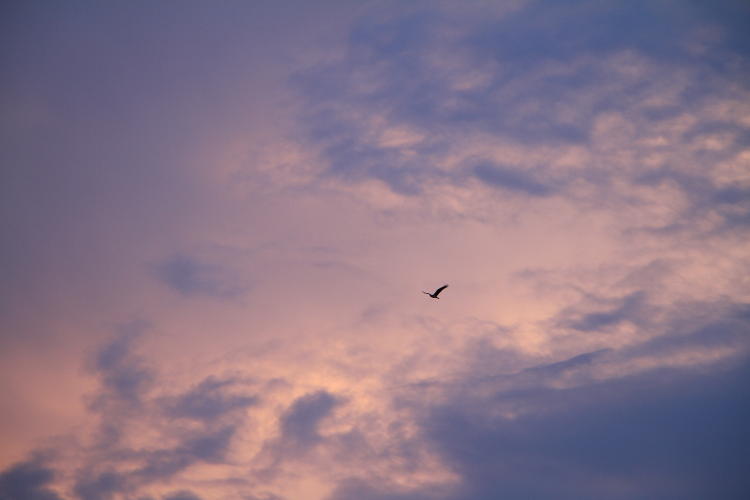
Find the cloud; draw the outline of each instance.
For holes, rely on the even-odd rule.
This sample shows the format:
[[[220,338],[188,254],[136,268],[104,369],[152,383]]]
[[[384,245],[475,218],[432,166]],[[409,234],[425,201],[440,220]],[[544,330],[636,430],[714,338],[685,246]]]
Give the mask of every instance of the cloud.
[[[319,433],[319,425],[333,410],[337,406],[341,404],[341,400],[327,391],[319,391],[298,398],[284,414],[280,420],[282,441],[298,449],[306,449],[320,442],[322,438]]]
[[[265,441],[261,451],[254,459],[256,466],[255,473],[265,482],[284,477],[288,479],[294,477],[294,467],[309,461],[311,456],[316,457],[311,462],[320,465],[328,463],[333,467],[345,466],[341,459],[354,462],[367,452],[367,442],[356,428],[356,422],[349,422],[355,428],[343,432],[339,429],[325,434],[320,433],[321,426],[328,419],[332,419],[334,410],[345,403],[343,399],[326,390],[319,390],[296,398],[277,418],[279,435]]]
[[[202,498],[193,492],[189,490],[184,489],[169,493],[160,497],[163,500],[202,500]],[[147,496],[149,497],[139,497],[138,500],[153,500],[154,497]]]
[[[451,495],[450,488],[444,486],[441,488],[426,488],[417,490],[401,489],[393,487],[390,488],[382,484],[372,484],[362,480],[350,479],[338,485],[328,498],[328,500],[347,500],[355,498],[359,500],[437,500],[453,498]]]
[[[744,362],[708,375],[681,371],[660,371],[568,389],[539,388],[525,392],[521,401],[512,391],[476,392],[474,396],[449,396],[445,402],[422,409],[426,414],[420,425],[428,442],[461,478],[458,485],[448,483],[441,488],[398,489],[363,481],[345,482],[330,498],[415,499],[568,498],[701,498],[719,493],[723,498],[742,498],[749,484],[742,470],[741,448],[750,444],[750,435],[741,429],[750,411],[743,381],[750,373],[750,364]],[[503,416],[510,404],[517,406],[519,402],[530,411],[521,417]]]
[[[178,474],[197,464],[222,464],[243,421],[241,411],[258,404],[258,397],[245,395],[247,381],[235,378],[210,376],[184,391],[166,395],[158,373],[152,370],[137,350],[137,341],[145,334],[147,323],[133,322],[119,328],[114,338],[99,349],[89,364],[100,383],[99,391],[90,398],[94,403],[89,406],[98,419],[99,437],[89,446],[79,444],[76,453],[78,460],[73,491],[82,500],[115,498],[122,493],[134,494],[146,485],[170,483]],[[149,433],[153,439],[144,444],[141,433]]]
[[[226,426],[216,429],[204,429],[179,433],[176,442],[173,446],[162,446],[146,449],[135,449],[122,443],[118,446],[99,447],[95,455],[98,461],[80,468],[74,490],[83,500],[111,498],[118,493],[136,491],[144,485],[167,483],[179,473],[198,463],[222,463],[236,431],[236,426]],[[119,468],[128,465],[124,470]],[[103,467],[107,470],[99,471]]]
[[[176,397],[166,398],[163,403],[169,416],[180,418],[186,418],[205,421],[212,421],[229,413],[256,405],[259,399],[255,396],[251,396],[227,393],[225,389],[233,385],[237,384],[238,380],[228,379],[220,379],[213,377],[208,377],[188,391]]]
[[[175,492],[167,495],[163,497],[163,500],[203,500],[199,496],[187,490],[180,490],[182,491]]]
[[[660,357],[673,356],[682,352],[708,352],[724,349],[739,354],[749,352],[747,333],[750,326],[750,304],[721,301],[717,303],[689,303],[676,307],[660,334],[623,350],[630,356],[655,356]]]
[[[518,169],[511,169],[496,165],[481,163],[474,167],[473,171],[475,176],[483,182],[491,186],[519,192],[534,196],[545,196],[551,193],[551,188],[535,179],[531,174]]]
[[[401,407],[410,408],[410,417],[420,430],[411,446],[424,446],[435,452],[456,477],[441,484],[401,485],[365,474],[340,482],[329,499],[360,498],[386,500],[443,500],[509,498],[666,498],[701,498],[717,494],[724,498],[742,498],[750,484],[742,469],[742,448],[750,444],[750,434],[742,424],[750,415],[750,405],[745,381],[750,374],[750,317],[744,304],[686,304],[667,313],[657,312],[663,334],[620,349],[611,348],[577,354],[567,359],[528,366],[515,372],[488,376],[473,356],[465,359],[470,372],[460,378],[409,387],[395,397]],[[729,348],[729,355],[701,360],[700,356],[716,348]],[[670,365],[668,359],[693,360]],[[654,355],[664,362],[656,364],[649,363]]]
[[[175,447],[152,450],[134,453],[134,456],[141,459],[142,465],[131,474],[135,479],[147,482],[159,481],[171,478],[177,473],[198,462],[218,463],[222,461],[227,451],[236,430],[235,426],[226,426],[221,428],[204,430],[180,436],[180,442]]]
[[[502,392],[467,404],[462,397],[430,409],[424,425],[433,443],[440,448],[442,456],[462,475],[462,493],[455,498],[535,497],[578,498],[622,498],[645,497],[673,498],[700,497],[717,493],[726,498],[740,498],[748,485],[737,465],[741,461],[736,442],[748,443],[748,433],[737,432],[750,409],[741,395],[746,393],[740,381],[748,375],[748,364],[706,376],[690,373],[662,371],[569,389],[542,389],[529,396],[528,404],[538,405],[541,410],[517,419],[491,416],[504,406],[505,396]]]
[[[247,287],[241,284],[237,278],[230,275],[228,271],[217,265],[205,263],[190,257],[177,253],[156,266],[156,276],[174,290],[185,296],[205,296],[222,299],[232,298],[243,294],[247,291]]]
[[[97,391],[87,398],[92,402],[88,407],[95,425],[87,427],[85,436],[70,435],[53,444],[55,455],[48,462],[36,459],[12,466],[0,474],[0,493],[9,492],[9,498],[56,500],[60,498],[52,489],[65,481],[73,498],[83,500],[103,500],[137,496],[152,486],[182,485],[181,475],[193,467],[208,466],[224,466],[232,470],[227,458],[238,435],[249,423],[246,409],[260,407],[261,397],[248,393],[257,383],[246,377],[210,376],[183,390],[168,390],[158,371],[153,370],[139,349],[150,325],[140,320],[119,326],[112,338],[93,353],[85,364],[98,381]],[[298,399],[280,419],[285,432],[284,445],[294,452],[314,446],[324,438],[317,433],[319,424],[340,400],[322,390]],[[255,490],[242,475],[235,476],[225,470],[222,478],[191,482],[191,491],[181,490],[163,498],[201,498],[202,493],[225,483],[243,486],[248,495]],[[256,498],[281,498],[265,491]]]
[[[595,331],[605,331],[614,326],[626,321],[637,324],[643,324],[642,319],[644,315],[645,303],[645,295],[643,291],[634,292],[620,299],[616,300],[616,305],[610,309],[601,311],[582,313],[577,313],[570,311],[565,311],[560,315],[565,316],[573,315],[573,318],[565,319],[560,320],[560,325],[564,327],[586,332]]]
[[[133,353],[132,349],[134,344],[148,327],[148,323],[141,321],[135,321],[118,328],[117,334],[112,341],[100,348],[93,361],[93,370],[99,375],[103,390],[95,401],[94,405],[120,402],[132,406],[137,406],[144,395],[149,389],[153,380],[153,375],[150,369],[146,367],[142,359]]]
[[[744,195],[749,187],[737,169],[747,151],[748,124],[740,111],[750,92],[742,83],[748,74],[746,59],[739,50],[741,36],[734,16],[747,15],[746,9],[727,1],[711,10],[694,3],[646,2],[601,6],[587,1],[563,3],[532,1],[495,11],[479,7],[461,12],[418,4],[399,15],[376,9],[352,29],[345,51],[297,74],[291,81],[303,102],[300,135],[322,160],[320,176],[310,182],[340,180],[344,190],[381,182],[395,195],[417,198],[422,205],[433,200],[446,210],[477,215],[477,206],[489,211],[498,198],[495,189],[484,193],[466,179],[477,178],[483,185],[518,195],[498,202],[504,209],[525,197],[536,203],[546,202],[552,194],[562,197],[571,209],[610,215],[622,229],[663,231],[708,236],[747,230],[750,210]]]
[[[61,496],[49,488],[55,480],[55,471],[47,466],[39,458],[32,458],[31,460],[15,464],[0,472],[0,498],[10,500],[62,500]]]
[[[256,495],[251,495],[243,497],[243,500],[285,500],[285,499],[277,495],[271,494],[261,494],[260,496]]]
[[[150,326],[146,321],[137,320],[119,326],[111,340],[99,348],[95,354],[87,360],[87,367],[96,376],[99,386],[96,392],[86,396],[89,409],[99,417],[99,424],[97,436],[97,445],[103,449],[115,446],[122,438],[123,430],[130,419],[146,410],[147,395],[154,387],[156,375],[134,348],[137,343]]]
[[[600,350],[579,354],[571,358],[549,364],[540,365],[525,369],[520,373],[525,374],[532,374],[539,379],[547,380],[562,376],[567,372],[579,369],[591,365],[600,356],[605,353],[610,352],[610,349],[602,349]]]
[[[109,471],[90,476],[88,475],[90,471],[84,473],[85,477],[81,477],[76,483],[74,489],[75,494],[82,500],[109,500],[114,498],[114,495],[128,488],[126,477],[113,471]]]
[[[669,185],[676,186],[686,198],[687,204],[672,222],[660,230],[676,232],[695,231],[695,222],[713,218],[719,221],[711,226],[712,232],[721,234],[728,231],[737,230],[743,231],[747,229],[748,217],[750,213],[750,188],[740,181],[722,185],[718,185],[709,172],[697,173],[687,173],[671,167],[665,167],[648,171],[635,177],[632,182],[638,186],[660,186]],[[742,154],[741,150],[727,153],[734,156]]]

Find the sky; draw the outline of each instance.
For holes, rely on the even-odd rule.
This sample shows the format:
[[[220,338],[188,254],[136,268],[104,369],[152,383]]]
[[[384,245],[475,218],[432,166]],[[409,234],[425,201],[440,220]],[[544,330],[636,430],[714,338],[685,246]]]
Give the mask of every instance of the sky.
[[[241,500],[744,499],[750,494],[747,460],[750,441],[750,161],[750,5],[742,0],[272,1],[3,2],[0,18],[1,175],[0,426],[0,500]],[[423,295],[447,283],[438,300]]]

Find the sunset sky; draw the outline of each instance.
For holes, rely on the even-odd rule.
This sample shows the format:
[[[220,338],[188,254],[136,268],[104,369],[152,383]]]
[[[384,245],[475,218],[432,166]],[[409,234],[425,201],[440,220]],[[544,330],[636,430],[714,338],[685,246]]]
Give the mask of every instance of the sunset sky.
[[[750,4],[744,0],[188,1],[17,1],[0,6],[1,193],[0,412],[0,500],[661,500],[750,498]],[[448,283],[438,301],[422,294]]]

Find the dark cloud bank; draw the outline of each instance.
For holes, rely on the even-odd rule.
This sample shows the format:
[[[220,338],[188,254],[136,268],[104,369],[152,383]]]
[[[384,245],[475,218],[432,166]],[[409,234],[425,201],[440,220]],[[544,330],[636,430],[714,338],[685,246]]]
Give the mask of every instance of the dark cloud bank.
[[[744,499],[750,491],[750,480],[745,472],[747,451],[750,446],[750,355],[750,313],[747,305],[730,307],[714,318],[689,330],[667,328],[665,334],[635,347],[619,350],[608,349],[581,354],[567,360],[536,366],[508,375],[469,377],[444,385],[431,383],[397,397],[396,402],[411,410],[421,430],[419,441],[434,451],[460,479],[459,484],[410,490],[394,488],[360,477],[341,483],[330,499],[398,500],[553,499]],[[737,354],[715,363],[652,368],[617,377],[601,378],[594,375],[596,368],[681,353],[689,353],[710,346],[734,346]],[[576,381],[560,388],[561,380]]]
[[[750,490],[750,483],[744,471],[750,438],[746,423],[750,417],[747,383],[750,372],[750,361],[746,359],[711,374],[700,375],[678,370],[664,370],[567,390],[538,388],[515,393],[490,394],[468,404],[464,398],[454,397],[439,405],[425,408],[421,424],[424,436],[461,479],[459,486],[411,491],[390,491],[381,485],[360,480],[343,483],[331,499],[393,500],[530,498],[559,499],[662,499],[745,498]],[[516,419],[493,416],[494,410],[515,399],[540,408],[536,413]]]
[[[245,484],[251,491],[266,478],[279,478],[286,464],[312,457],[323,460],[320,467],[337,467],[323,456],[363,465],[361,474],[339,481],[329,500],[362,500],[591,499],[745,499],[750,488],[746,472],[746,453],[750,446],[750,306],[743,304],[690,304],[654,315],[663,319],[661,326],[641,320],[642,311],[656,308],[642,293],[611,300],[614,308],[595,317],[588,313],[575,321],[579,335],[605,335],[610,324],[627,321],[658,332],[651,338],[628,348],[598,350],[505,373],[487,376],[492,367],[478,366],[503,358],[502,353],[475,352],[466,357],[467,375],[454,380],[429,382],[394,392],[392,402],[419,432],[388,448],[391,458],[407,464],[419,456],[414,449],[429,450],[458,477],[458,482],[430,487],[394,488],[386,478],[369,476],[367,444],[365,432],[321,434],[321,424],[348,400],[324,390],[303,394],[277,415],[278,435],[265,437],[266,470],[247,468],[247,475],[226,479],[234,484]],[[158,374],[134,350],[148,326],[143,322],[123,326],[113,340],[99,350],[89,365],[100,382],[100,391],[91,400],[90,408],[101,420],[94,444],[77,451],[83,457],[70,492],[57,491],[55,453],[35,456],[0,473],[0,499],[69,500],[143,499],[139,492],[151,485],[167,484],[196,463],[228,464],[228,454],[239,428],[260,400],[240,378],[207,378],[178,394],[154,395]],[[718,361],[675,365],[660,363],[658,368],[625,369],[624,375],[596,375],[653,358],[678,359],[680,355],[700,354],[714,348],[730,348],[734,354],[721,356]],[[161,430],[163,440],[148,449],[132,448],[125,437],[131,423],[140,421]],[[159,500],[193,500],[203,497],[184,489],[165,495]],[[313,456],[317,449],[332,452]]]
[[[55,476],[54,470],[46,466],[43,460],[38,458],[33,458],[28,461],[11,466],[0,474],[0,499],[7,500],[61,500],[60,496],[49,488]]]

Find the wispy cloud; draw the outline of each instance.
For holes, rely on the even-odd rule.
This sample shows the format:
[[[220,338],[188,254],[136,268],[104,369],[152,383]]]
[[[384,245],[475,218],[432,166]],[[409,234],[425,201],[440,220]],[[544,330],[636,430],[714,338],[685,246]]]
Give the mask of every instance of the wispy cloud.
[[[137,348],[148,326],[142,322],[134,322],[120,328],[116,335],[94,355],[90,364],[100,384],[99,389],[91,398],[90,409],[98,419],[99,431],[95,438],[78,441],[76,450],[66,450],[80,461],[73,468],[75,479],[71,489],[76,498],[89,499],[114,498],[122,494],[130,495],[151,484],[167,484],[180,473],[198,464],[221,464],[225,462],[234,438],[244,418],[244,412],[258,403],[258,396],[248,393],[249,387],[241,380],[210,377],[183,392],[169,395],[160,382],[158,372],[146,363]],[[13,481],[40,488],[52,480],[53,468],[45,468],[35,462],[28,462],[6,472]],[[164,498],[199,498],[192,493],[185,491]],[[156,440],[144,442],[141,433],[159,436]],[[57,464],[70,473],[71,464]],[[194,425],[187,425],[183,420],[192,421]]]
[[[515,170],[500,166],[485,163],[481,163],[473,168],[475,176],[483,182],[491,186],[519,192],[533,196],[545,196],[551,193],[551,188],[536,180],[533,175],[522,170]]]
[[[581,312],[565,311],[561,313],[561,316],[568,316],[568,319],[560,319],[560,325],[582,331],[595,331],[602,332],[607,330],[609,326],[613,326],[625,321],[627,321],[638,324],[643,324],[643,317],[646,313],[645,308],[645,300],[643,292],[635,292],[615,301],[614,307],[607,309],[589,312]]]
[[[239,382],[231,379],[220,379],[209,377],[185,393],[176,397],[166,398],[162,404],[166,408],[166,412],[170,417],[192,419],[200,421],[212,421],[228,413],[253,406],[258,402],[258,397],[228,393],[226,389]]]
[[[231,298],[244,294],[247,290],[247,286],[242,284],[237,276],[233,275],[227,270],[218,265],[206,263],[200,260],[180,254],[176,254],[159,264],[155,269],[157,277],[174,290],[185,296],[204,296],[222,299]]]

